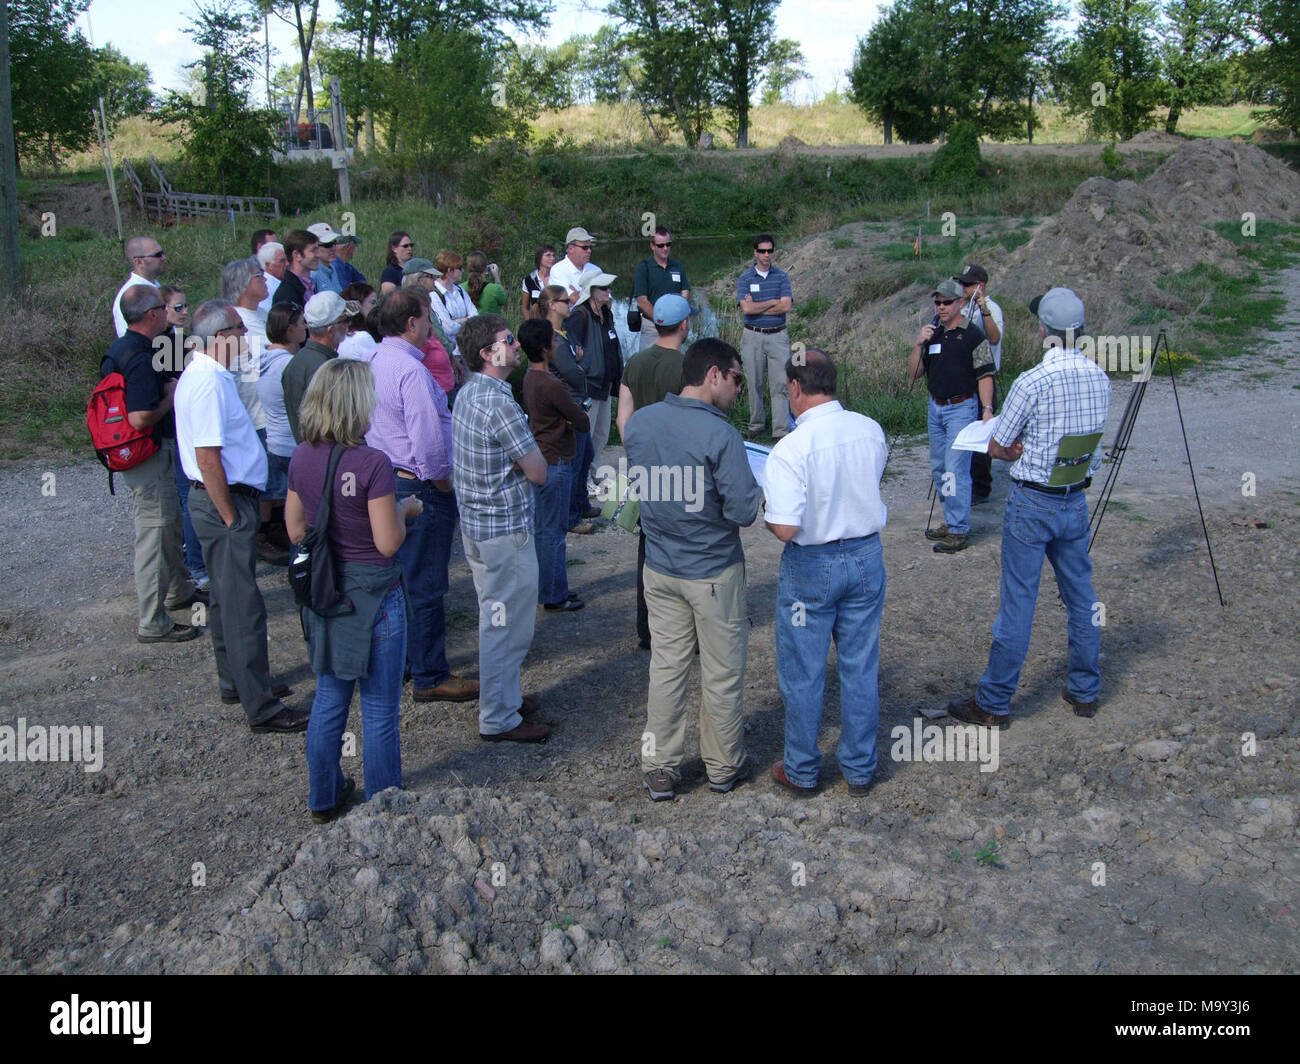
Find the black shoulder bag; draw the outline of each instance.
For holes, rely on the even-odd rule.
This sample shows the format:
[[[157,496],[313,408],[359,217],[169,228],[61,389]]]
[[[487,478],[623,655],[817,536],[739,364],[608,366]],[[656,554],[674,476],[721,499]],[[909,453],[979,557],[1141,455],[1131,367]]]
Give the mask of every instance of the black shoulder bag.
[[[321,497],[312,526],[308,528],[302,542],[295,547],[288,571],[288,579],[297,604],[324,617],[331,617],[354,612],[355,608],[349,597],[339,590],[332,549],[328,536],[334,479],[344,448],[337,443],[332,446]]]

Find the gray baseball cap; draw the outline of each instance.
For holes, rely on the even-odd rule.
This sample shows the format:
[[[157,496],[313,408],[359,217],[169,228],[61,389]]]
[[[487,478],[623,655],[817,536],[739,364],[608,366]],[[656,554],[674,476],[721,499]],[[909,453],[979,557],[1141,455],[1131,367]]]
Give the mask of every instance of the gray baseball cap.
[[[1070,330],[1080,331],[1085,327],[1085,308],[1081,299],[1070,289],[1063,287],[1054,287],[1044,294],[1033,299],[1029,304],[1029,309],[1045,327],[1061,331]]]

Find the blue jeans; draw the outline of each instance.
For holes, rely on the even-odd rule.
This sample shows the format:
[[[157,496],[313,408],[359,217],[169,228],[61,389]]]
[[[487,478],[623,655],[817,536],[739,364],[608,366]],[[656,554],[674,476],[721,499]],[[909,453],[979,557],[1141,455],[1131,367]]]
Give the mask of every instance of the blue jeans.
[[[810,546],[787,543],[781,558],[776,623],[777,672],[786,714],[784,764],[788,779],[799,786],[817,786],[821,756],[817,743],[822,717],[827,655],[833,637],[837,650],[840,685],[841,726],[838,759],[845,779],[852,784],[869,784],[877,765],[879,632],[887,582],[878,534],[860,539]]]
[[[1082,701],[1095,701],[1100,693],[1100,629],[1094,622],[1095,593],[1092,584],[1092,567],[1087,549],[1089,517],[1085,492],[1079,489],[1067,495],[1048,494],[1013,484],[1006,504],[1002,539],[1000,608],[995,622],[988,666],[979,683],[977,703],[992,714],[1007,714],[1028,649],[1044,556],[1053,565],[1059,590],[1067,608],[1069,653],[1068,691]]]
[[[571,493],[571,469],[568,461],[562,461],[548,466],[546,483],[542,485],[535,485],[534,535],[538,566],[538,603],[543,604],[560,604],[568,595],[566,560],[566,536]]]
[[[404,498],[414,495],[422,500],[424,509],[409,525],[406,538],[398,553],[411,603],[413,620],[407,643],[407,664],[414,688],[432,688],[441,684],[452,675],[446,657],[446,633],[444,597],[449,588],[449,562],[458,515],[454,494],[436,489],[430,484],[396,477],[396,499],[399,505]]]
[[[973,398],[956,404],[942,407],[931,399],[928,404],[928,422],[930,445],[930,462],[935,489],[938,493],[948,531],[954,534],[965,534],[969,532],[969,519],[971,507],[970,451],[955,450],[951,445],[961,430],[978,419],[978,400]]]
[[[399,712],[406,647],[407,625],[405,599],[399,585],[388,594],[377,613],[372,630],[369,676],[361,680],[342,680],[327,672],[318,674],[316,691],[306,737],[306,755],[309,773],[309,810],[324,811],[337,806],[345,780],[340,761],[344,731],[355,685],[360,682],[365,791],[368,800],[387,788],[402,785],[399,739]]]
[[[198,581],[207,579],[208,575],[202,553],[200,543],[189,513],[188,498],[192,483],[184,470],[178,454],[175,466],[175,479],[181,510],[183,526],[184,562],[192,580]]]
[[[575,432],[576,453],[570,464],[572,476],[571,493],[567,528],[570,529],[583,520],[583,515],[590,505],[587,489],[587,481],[591,465],[594,458],[594,450],[591,433]]]

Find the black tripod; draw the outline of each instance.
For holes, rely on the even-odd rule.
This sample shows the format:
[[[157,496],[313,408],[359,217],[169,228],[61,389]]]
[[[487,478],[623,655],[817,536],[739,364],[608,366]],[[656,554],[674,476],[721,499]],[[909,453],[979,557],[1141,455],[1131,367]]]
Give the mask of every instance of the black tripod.
[[[1172,360],[1165,332],[1161,328],[1149,364],[1152,369],[1136,382],[1130,394],[1109,455],[1112,460],[1090,519],[1091,537],[1089,541],[1089,552],[1097,537],[1103,517],[1118,479],[1123,460],[1127,452],[1135,423],[1143,401],[1149,380],[1163,348],[1168,369],[1198,512],[1220,605],[1225,607],[1200,498],[1178,394]]]

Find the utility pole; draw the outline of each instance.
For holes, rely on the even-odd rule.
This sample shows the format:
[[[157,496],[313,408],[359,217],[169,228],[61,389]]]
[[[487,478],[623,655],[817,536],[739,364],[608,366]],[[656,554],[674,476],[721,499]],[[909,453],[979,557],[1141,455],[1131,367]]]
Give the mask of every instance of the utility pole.
[[[19,254],[19,240],[16,153],[13,122],[9,52],[8,4],[0,4],[0,296],[18,296],[21,283],[21,272]]]

